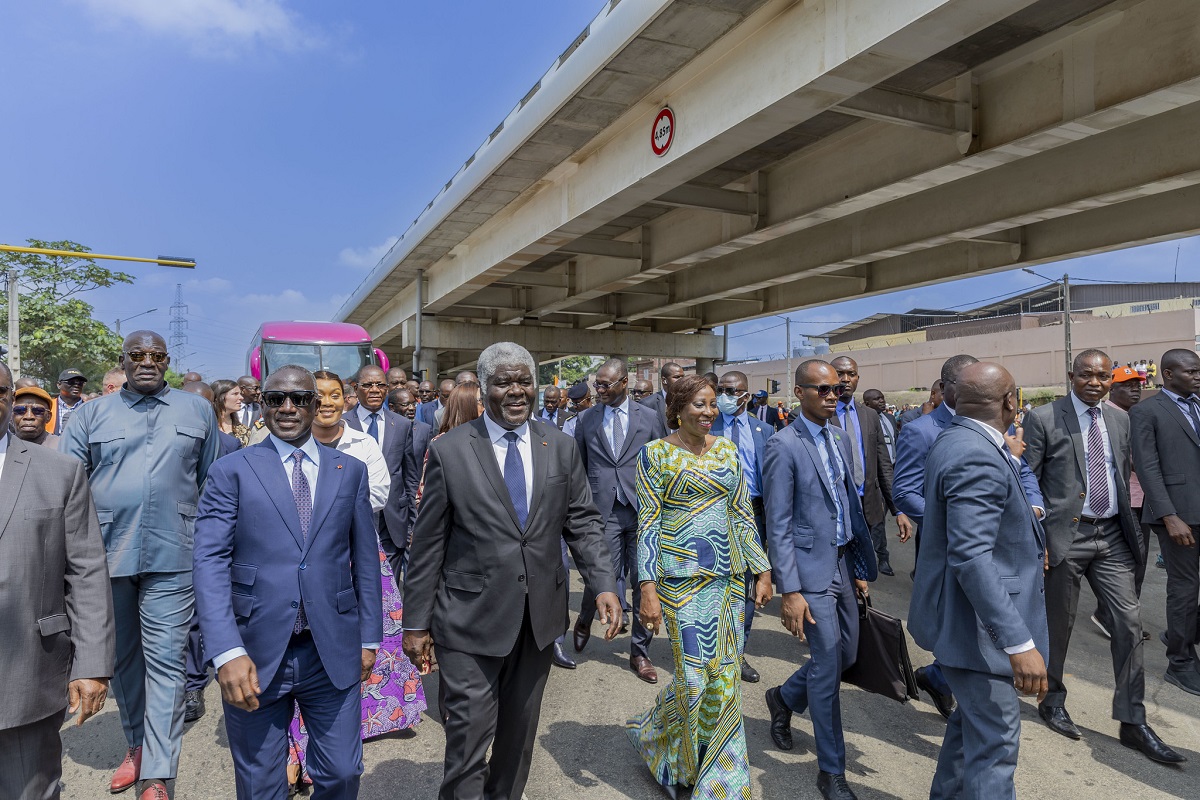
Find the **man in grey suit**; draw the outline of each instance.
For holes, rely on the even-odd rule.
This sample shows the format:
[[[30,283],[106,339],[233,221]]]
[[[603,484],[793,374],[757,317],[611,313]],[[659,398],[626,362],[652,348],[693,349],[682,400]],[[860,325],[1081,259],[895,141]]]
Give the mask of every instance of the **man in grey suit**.
[[[375,439],[384,455],[391,481],[387,503],[378,516],[378,530],[381,544],[398,581],[403,574],[403,566],[420,474],[420,466],[417,461],[413,445],[412,423],[407,417],[395,413],[386,406],[388,387],[384,371],[379,366],[365,366],[359,370],[354,381],[359,400],[358,406],[344,414],[343,418],[350,427],[363,431]]]
[[[800,364],[795,373],[795,393],[802,404],[796,421],[766,441],[764,471],[767,538],[773,575],[782,598],[781,616],[784,627],[802,641],[808,639],[811,658],[783,684],[766,692],[772,739],[781,750],[792,748],[791,715],[809,710],[817,749],[818,789],[826,800],[855,800],[845,777],[845,753],[840,710],[840,675],[856,661],[859,629],[855,592],[867,595],[867,583],[877,577],[874,549],[851,471],[852,458],[848,433],[828,423],[836,413],[839,385],[836,370],[824,360],[810,359]]]
[[[603,527],[573,440],[549,425],[532,419],[536,401],[536,365],[526,349],[505,341],[483,350],[477,368],[485,390],[485,416],[456,428],[431,443],[405,591],[404,651],[418,668],[427,665],[435,645],[445,694],[446,748],[441,800],[520,799],[528,775],[544,687],[550,670],[553,642],[568,626],[566,578],[560,555],[560,538],[565,537],[588,589],[593,592],[610,640],[618,633],[621,611],[603,539]]]
[[[1200,639],[1196,604],[1200,593],[1200,558],[1196,542],[1200,539],[1200,357],[1192,350],[1174,349],[1164,354],[1160,361],[1164,390],[1132,407],[1129,412],[1134,465],[1144,493],[1143,519],[1159,538],[1167,573],[1167,655],[1169,663],[1165,680],[1189,693],[1200,695],[1200,665],[1194,644]]]
[[[663,425],[669,430],[670,427],[666,418],[666,398],[672,386],[686,374],[683,368],[675,362],[665,362],[660,369],[660,381],[661,387],[660,391],[652,393],[637,401],[654,409],[658,414]]]
[[[4,432],[0,437],[0,588],[0,719],[0,751],[6,758],[0,773],[0,798],[58,799],[62,749],[59,730],[67,713],[79,712],[78,725],[103,708],[114,661],[114,623],[104,546],[82,463]],[[0,431],[8,431],[14,389],[11,371],[0,362]]]
[[[1161,763],[1179,763],[1186,760],[1164,744],[1146,722],[1142,634],[1134,575],[1142,555],[1139,527],[1130,507],[1129,480],[1131,464],[1128,416],[1101,404],[1112,382],[1112,362],[1104,352],[1090,348],[1077,354],[1068,377],[1072,388],[1066,397],[1028,412],[1024,425],[1025,457],[1036,476],[1049,511],[1044,525],[1047,536],[1048,566],[1045,583],[1050,648],[1048,693],[1038,712],[1051,729],[1071,739],[1082,738],[1065,707],[1064,665],[1077,610],[1081,580],[1086,577],[1097,597],[1112,614],[1111,647],[1116,685],[1112,716],[1120,722],[1120,741]]]
[[[921,540],[908,619],[914,642],[934,653],[958,703],[949,719],[930,793],[931,800],[1000,800],[1016,798],[1013,780],[1018,758],[1020,733],[1020,703],[1016,692],[1044,699],[1047,688],[1045,661],[1049,648],[1043,585],[1044,533],[1024,493],[1016,465],[1007,452],[1003,433],[1017,417],[1016,383],[1003,366],[982,362],[962,368],[957,383],[956,416],[937,439],[928,456]]]
[[[640,449],[649,442],[667,436],[667,428],[653,410],[632,400],[628,393],[628,370],[623,358],[610,358],[597,371],[594,387],[601,404],[581,414],[574,428],[574,435],[598,511],[605,522],[604,531],[619,596],[624,604],[626,585],[632,589],[633,626],[629,667],[645,682],[657,683],[657,674],[647,653],[653,634],[642,624],[639,613],[641,603],[637,567],[637,521],[638,504],[635,483],[636,465]],[[596,611],[594,597],[585,590],[579,616],[573,630],[573,643],[577,651],[582,651],[590,636],[590,627]]]

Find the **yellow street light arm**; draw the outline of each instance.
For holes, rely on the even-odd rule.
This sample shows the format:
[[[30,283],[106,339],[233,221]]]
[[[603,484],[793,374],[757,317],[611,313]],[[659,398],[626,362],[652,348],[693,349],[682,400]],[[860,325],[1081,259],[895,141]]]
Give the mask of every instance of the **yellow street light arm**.
[[[174,258],[167,257],[149,258],[114,255],[75,251],[19,246],[0,244],[0,251],[78,258],[99,259],[159,264],[163,266],[194,269],[196,265],[194,259]]]

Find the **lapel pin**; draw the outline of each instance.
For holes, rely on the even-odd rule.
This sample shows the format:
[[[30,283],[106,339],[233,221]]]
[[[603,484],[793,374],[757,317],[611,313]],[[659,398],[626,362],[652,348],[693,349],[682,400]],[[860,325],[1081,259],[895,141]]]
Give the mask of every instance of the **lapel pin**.
[[[336,469],[340,469],[339,470],[343,468],[343,465],[339,464],[337,466],[336,464]]]
[[[548,443],[546,441],[542,441],[541,443],[543,447],[549,446],[548,445]]]

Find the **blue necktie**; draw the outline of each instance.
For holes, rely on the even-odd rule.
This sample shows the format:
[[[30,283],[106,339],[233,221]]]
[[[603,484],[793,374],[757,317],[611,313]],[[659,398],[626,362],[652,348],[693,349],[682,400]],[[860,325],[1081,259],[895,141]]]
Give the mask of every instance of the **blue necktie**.
[[[1200,399],[1193,397],[1185,401],[1189,410],[1192,424],[1196,431],[1197,435],[1200,435],[1200,410]]]
[[[731,418],[731,425],[732,429],[730,438],[740,451],[740,443],[741,433],[740,429],[741,425],[741,416]]]
[[[848,517],[849,509],[849,496],[845,484],[845,473],[842,462],[838,455],[830,425],[825,425],[823,432],[822,441],[829,463],[829,473],[835,492],[835,501],[838,507],[838,520],[841,530],[838,531],[838,544],[850,541],[850,521]]]
[[[504,468],[504,479],[521,528],[525,528],[528,515],[525,475],[522,457],[518,445],[519,437],[515,432],[509,431],[502,437],[508,442]]]
[[[367,430],[368,435],[375,439],[377,443],[379,443],[378,412],[374,412],[369,415],[370,421]]]
[[[312,515],[312,498],[308,481],[302,470],[302,463],[305,455],[300,449],[296,449],[291,457],[293,461],[292,478],[292,491],[299,518],[303,540],[306,542]],[[307,620],[302,598],[299,610],[294,624],[293,633],[297,634],[303,631],[307,626]]]

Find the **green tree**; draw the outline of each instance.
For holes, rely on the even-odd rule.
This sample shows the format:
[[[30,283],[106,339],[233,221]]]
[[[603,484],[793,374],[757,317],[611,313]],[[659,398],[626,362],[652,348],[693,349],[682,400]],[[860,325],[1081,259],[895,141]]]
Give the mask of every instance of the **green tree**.
[[[52,386],[63,369],[74,368],[81,370],[95,386],[106,371],[116,365],[122,341],[104,324],[94,318],[92,306],[78,296],[96,288],[133,283],[134,276],[102,267],[86,255],[91,249],[71,241],[46,241],[31,239],[27,243],[32,247],[72,251],[79,256],[53,256],[34,254],[0,252],[0,270],[17,270],[20,290],[19,314],[22,373]],[[0,319],[7,319],[8,296],[6,292],[0,305]]]
[[[558,362],[553,362],[539,366],[538,382],[542,385],[553,383],[555,376],[561,376],[560,385],[565,386],[585,377],[590,373],[597,359],[591,356],[578,355],[565,358]]]

